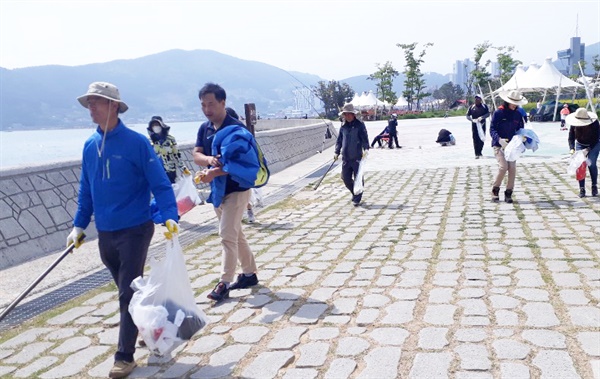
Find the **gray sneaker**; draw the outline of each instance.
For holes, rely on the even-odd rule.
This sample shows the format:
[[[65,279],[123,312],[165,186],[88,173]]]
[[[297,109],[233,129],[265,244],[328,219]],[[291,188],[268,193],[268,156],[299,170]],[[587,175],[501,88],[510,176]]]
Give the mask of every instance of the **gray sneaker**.
[[[248,223],[254,223],[256,221],[255,216],[252,209],[248,209],[247,212],[248,219]]]

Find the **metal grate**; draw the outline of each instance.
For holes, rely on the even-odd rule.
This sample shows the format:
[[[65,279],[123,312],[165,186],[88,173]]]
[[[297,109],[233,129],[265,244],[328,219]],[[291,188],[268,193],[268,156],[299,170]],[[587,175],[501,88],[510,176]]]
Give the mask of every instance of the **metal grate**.
[[[16,307],[0,322],[0,331],[7,330],[65,303],[92,290],[107,284],[113,279],[108,269],[103,269],[50,292],[26,303],[21,304]],[[314,179],[323,175],[329,166],[327,163],[306,176],[282,187],[263,199],[264,206],[272,205],[287,198],[302,189]],[[196,226],[187,230],[180,238],[181,246],[187,246],[202,238],[218,231],[218,225],[215,221],[210,223]],[[153,255],[153,251],[161,251],[164,247],[164,242],[151,247],[148,256]]]

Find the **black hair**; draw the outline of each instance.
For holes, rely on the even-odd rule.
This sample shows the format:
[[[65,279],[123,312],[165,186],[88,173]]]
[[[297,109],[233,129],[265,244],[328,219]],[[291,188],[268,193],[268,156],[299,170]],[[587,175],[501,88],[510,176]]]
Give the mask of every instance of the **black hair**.
[[[237,120],[239,120],[239,117],[237,113],[234,109],[230,107],[226,107],[225,109],[228,115],[236,119]]]
[[[216,100],[218,101],[222,101],[226,100],[226,92],[220,85],[213,83],[208,82],[200,90],[198,95],[199,99],[202,99],[202,97],[208,94],[214,94]]]

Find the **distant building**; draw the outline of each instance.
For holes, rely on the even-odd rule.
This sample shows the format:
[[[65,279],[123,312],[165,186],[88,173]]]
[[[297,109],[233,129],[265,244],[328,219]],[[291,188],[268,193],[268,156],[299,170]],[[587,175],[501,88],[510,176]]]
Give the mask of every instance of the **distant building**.
[[[470,72],[474,69],[474,63],[469,59],[465,59],[461,61],[457,60],[453,65],[452,81],[454,85],[458,85],[465,90],[467,85]]]
[[[315,107],[315,97],[313,92],[308,88],[297,88],[293,90],[294,98],[294,111],[299,114],[312,114]],[[295,114],[291,116],[295,118]]]
[[[578,75],[580,72],[578,64],[580,61],[585,60],[585,44],[581,43],[581,37],[572,37],[570,40],[570,46],[568,49],[557,51],[557,55],[558,59],[563,65],[564,69],[560,70],[563,74],[568,75]]]

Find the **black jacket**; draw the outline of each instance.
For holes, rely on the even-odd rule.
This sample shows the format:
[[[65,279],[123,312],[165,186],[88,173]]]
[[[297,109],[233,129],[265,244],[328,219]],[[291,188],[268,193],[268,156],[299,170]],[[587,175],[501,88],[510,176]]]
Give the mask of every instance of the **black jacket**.
[[[600,125],[597,119],[594,122],[588,125],[582,126],[570,126],[569,134],[568,139],[570,149],[575,149],[575,141],[579,142],[582,146],[588,146],[591,148],[596,145],[599,141],[600,137]]]
[[[390,136],[396,136],[397,134],[397,127],[398,123],[396,119],[390,119],[388,122],[388,129]]]
[[[335,154],[341,154],[344,161],[361,160],[362,156],[363,150],[368,150],[370,146],[367,131],[364,123],[357,119],[354,119],[351,123],[347,122],[344,123],[341,128],[336,143],[335,150]]]

